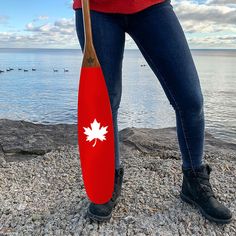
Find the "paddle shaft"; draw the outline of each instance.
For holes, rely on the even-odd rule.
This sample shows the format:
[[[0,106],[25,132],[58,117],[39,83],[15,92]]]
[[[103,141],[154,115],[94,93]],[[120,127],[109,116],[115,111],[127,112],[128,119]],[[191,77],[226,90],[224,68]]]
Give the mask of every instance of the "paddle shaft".
[[[82,7],[83,17],[84,35],[85,40],[84,49],[83,51],[84,55],[82,65],[82,67],[100,67],[100,63],[99,62],[94,48],[93,41],[91,25],[90,8],[89,0],[82,0]]]

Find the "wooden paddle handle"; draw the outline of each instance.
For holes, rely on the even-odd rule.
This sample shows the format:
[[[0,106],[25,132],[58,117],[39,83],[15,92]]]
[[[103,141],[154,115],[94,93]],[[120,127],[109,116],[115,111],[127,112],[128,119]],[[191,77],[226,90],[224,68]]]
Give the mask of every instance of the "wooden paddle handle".
[[[100,64],[97,57],[95,49],[93,44],[93,40],[92,33],[91,24],[90,9],[89,0],[82,0],[83,21],[84,31],[85,43],[83,52],[84,54],[82,65],[82,67],[100,67]]]

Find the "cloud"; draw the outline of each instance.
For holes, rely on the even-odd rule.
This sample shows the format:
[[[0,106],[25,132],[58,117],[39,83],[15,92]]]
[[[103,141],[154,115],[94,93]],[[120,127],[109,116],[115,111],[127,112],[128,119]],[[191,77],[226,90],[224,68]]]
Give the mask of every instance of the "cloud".
[[[201,4],[196,1],[183,1],[171,0],[173,8],[185,32],[191,48],[209,48],[213,47],[226,48],[236,48],[236,8],[235,0],[209,0]],[[26,47],[24,46],[35,47],[51,47],[74,48],[80,48],[76,33],[74,18],[61,18],[53,22],[49,22],[49,17],[42,15],[33,20],[26,25],[24,31],[20,32],[13,32],[9,33],[5,32],[0,33],[0,47],[5,44]],[[126,48],[137,48],[137,47],[131,38],[127,34],[126,41]],[[0,23],[6,21],[7,17],[0,16]],[[66,0],[65,4],[71,5],[72,1],[70,0]]]
[[[236,44],[236,36],[227,35],[225,36],[221,36],[215,37],[217,36],[212,36],[196,38],[190,38],[188,39],[189,43],[194,44],[196,48],[200,47],[204,47],[204,45],[211,45],[211,48],[222,48],[222,45],[226,45],[229,47],[234,47]]]
[[[38,16],[38,20],[45,20],[49,19],[49,16],[43,15],[42,16]]]
[[[37,24],[33,22],[26,24],[24,32],[0,32],[0,47],[6,47],[2,45],[6,45],[9,47],[35,47],[58,48],[78,48],[78,42],[74,26],[74,19],[61,18],[52,23]]]
[[[209,0],[205,3],[208,5],[231,5],[236,7],[236,3],[235,0]]]
[[[49,16],[43,15],[39,16],[37,18],[33,19],[33,22],[45,21],[49,19]]]
[[[216,45],[227,47],[236,47],[235,40],[228,40],[228,37],[220,37],[220,35],[233,35],[229,36],[234,38],[236,31],[236,15],[235,0],[209,0],[204,4],[200,4],[195,1],[172,1],[174,10],[187,36],[189,44],[194,47],[198,46],[205,47],[215,47]]]
[[[39,26],[35,26],[33,23],[29,23],[26,25],[26,29],[27,31],[36,32],[47,32],[54,31],[53,27],[52,25],[48,23],[49,24],[44,24]]]
[[[66,28],[71,27],[69,28],[74,27],[75,23],[74,24],[74,20],[73,18],[69,19],[63,18],[59,20],[57,20],[54,24],[54,25],[59,27]]]
[[[53,37],[54,34],[56,33],[66,35],[64,34],[71,35],[72,35],[75,29],[74,28],[74,21],[73,19],[69,19],[63,18],[56,21],[52,24],[53,23],[47,23],[42,25],[36,26],[31,22],[26,25],[26,31],[32,32],[43,33],[45,34],[43,35],[50,35]]]
[[[75,39],[75,35],[68,35],[56,33],[52,34],[53,33],[43,34],[45,33],[30,34],[24,35],[17,32],[0,32],[0,47],[9,47],[16,48],[20,47],[20,48],[24,47],[35,48],[74,48],[77,43]]]
[[[235,26],[236,24],[236,9],[226,6],[218,6],[204,5],[186,1],[184,1],[175,6],[175,11],[176,13],[182,21],[188,20],[195,21],[195,23],[204,22],[214,23],[221,24],[231,24]]]

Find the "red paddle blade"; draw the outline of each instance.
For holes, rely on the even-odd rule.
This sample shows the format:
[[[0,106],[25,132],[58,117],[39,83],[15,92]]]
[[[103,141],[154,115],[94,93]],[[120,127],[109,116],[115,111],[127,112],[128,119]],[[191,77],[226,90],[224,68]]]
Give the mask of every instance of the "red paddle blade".
[[[114,135],[112,114],[109,97],[105,81],[101,67],[82,67],[80,76],[78,100],[78,141],[83,181],[88,198],[93,202],[97,204],[102,204],[110,200],[114,189],[115,159]]]

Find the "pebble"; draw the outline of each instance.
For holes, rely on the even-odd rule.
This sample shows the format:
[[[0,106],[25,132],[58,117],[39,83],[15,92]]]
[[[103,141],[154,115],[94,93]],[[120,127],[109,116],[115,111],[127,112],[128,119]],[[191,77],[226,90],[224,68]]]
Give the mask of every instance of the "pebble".
[[[220,227],[204,219],[197,209],[181,201],[179,197],[179,192],[182,178],[180,169],[181,161],[173,158],[174,153],[168,152],[164,160],[150,155],[146,155],[140,152],[122,159],[125,170],[125,179],[119,203],[114,210],[114,218],[109,222],[103,223],[91,222],[85,216],[89,201],[86,196],[82,181],[77,147],[66,146],[43,156],[22,162],[9,162],[6,167],[0,167],[0,182],[1,186],[0,197],[0,236],[5,234],[12,235],[95,235],[182,235],[235,235],[236,229],[235,219],[228,226]],[[232,211],[236,212],[235,190],[236,186],[236,170],[235,159],[228,156],[226,160],[222,160],[222,156],[214,154],[214,158],[210,158],[208,162],[214,166],[214,188],[220,199],[224,199],[225,203],[230,207]],[[231,169],[222,175],[220,167],[223,161]],[[154,168],[148,168],[151,163],[156,163]]]

